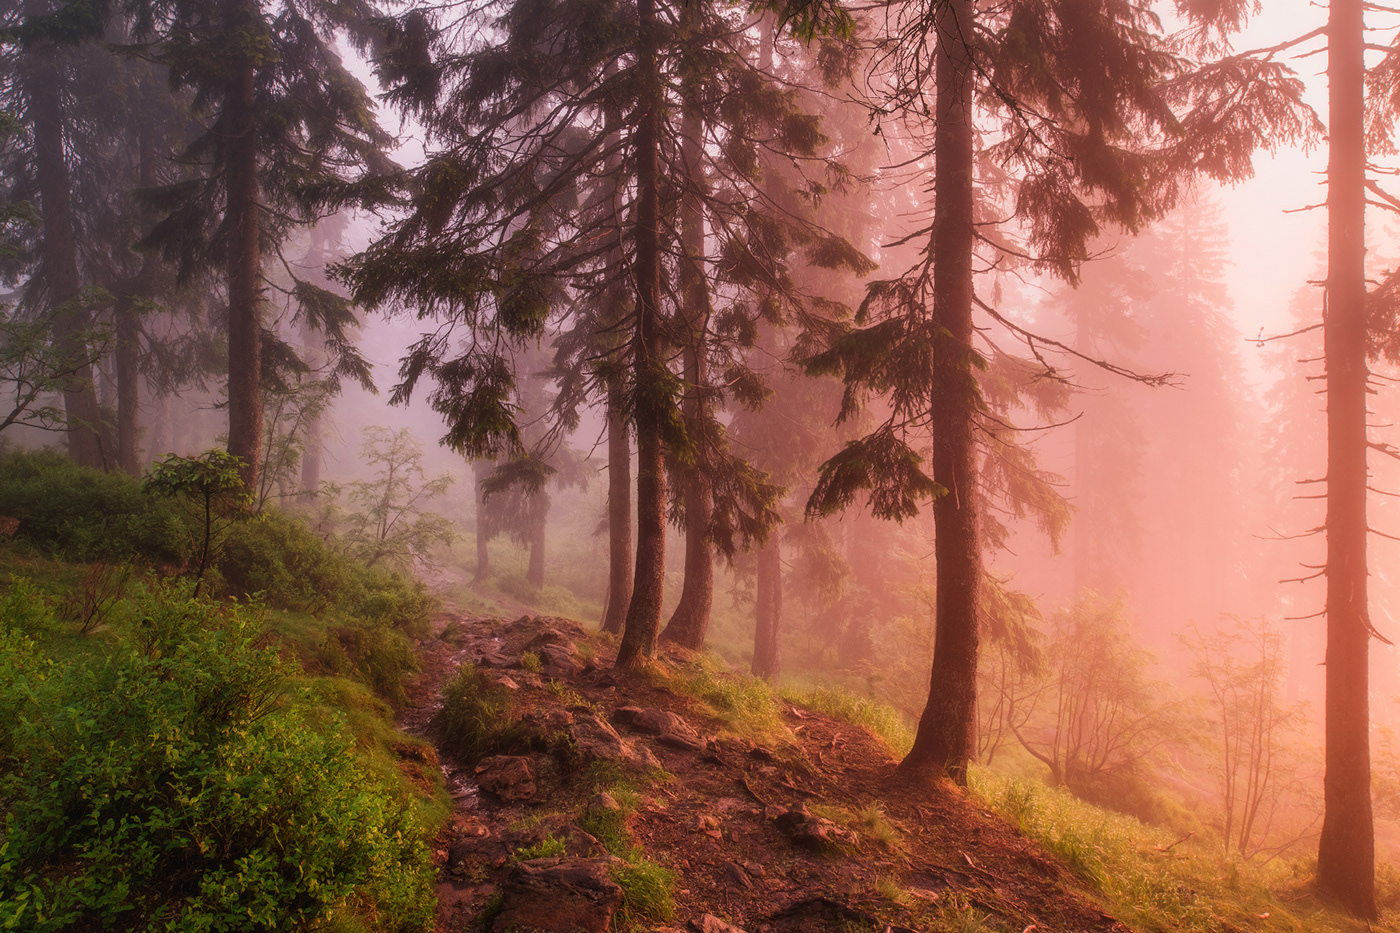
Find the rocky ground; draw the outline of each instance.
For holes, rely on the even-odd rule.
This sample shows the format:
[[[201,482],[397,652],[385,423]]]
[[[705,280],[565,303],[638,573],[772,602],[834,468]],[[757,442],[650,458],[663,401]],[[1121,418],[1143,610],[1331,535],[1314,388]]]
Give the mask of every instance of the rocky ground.
[[[747,734],[732,729],[713,707],[687,691],[698,660],[672,652],[654,672],[628,676],[611,669],[611,642],[564,619],[525,616],[512,622],[444,614],[438,621],[439,636],[422,644],[424,670],[412,687],[402,727],[441,742],[442,691],[461,665],[474,665],[493,694],[506,698],[511,728],[485,758],[463,761],[444,748],[439,755],[456,803],[454,817],[438,838],[440,931],[580,931],[682,929],[710,933],[829,933],[958,930],[1123,931],[1123,925],[1097,908],[1072,875],[999,817],[951,785],[915,786],[899,778],[889,751],[864,729],[779,701],[780,722]],[[669,877],[673,906],[668,915],[664,894]]]

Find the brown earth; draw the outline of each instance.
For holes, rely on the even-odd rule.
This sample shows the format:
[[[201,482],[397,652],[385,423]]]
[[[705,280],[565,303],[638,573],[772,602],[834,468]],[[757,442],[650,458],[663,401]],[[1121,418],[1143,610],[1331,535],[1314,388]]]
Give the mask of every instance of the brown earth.
[[[554,726],[595,713],[665,769],[591,765],[566,747],[511,751],[529,757],[537,790],[531,800],[507,801],[478,789],[474,765],[440,753],[455,803],[454,817],[434,842],[439,865],[439,931],[481,930],[483,911],[496,907],[512,876],[512,854],[549,836],[565,841],[570,856],[608,856],[573,823],[584,813],[603,779],[626,774],[640,796],[625,824],[645,857],[677,871],[674,920],[629,920],[635,931],[700,924],[706,914],[723,919],[749,933],[839,933],[904,930],[1123,931],[1127,928],[1097,907],[1076,877],[997,815],[952,784],[914,785],[897,772],[889,750],[864,729],[778,700],[783,726],[759,737],[736,734],[705,703],[676,690],[697,662],[683,652],[665,653],[657,671],[633,676],[611,670],[611,642],[564,619],[523,617],[515,622],[444,614],[437,621],[438,636],[421,644],[423,672],[409,687],[409,702],[400,725],[409,732],[434,738],[433,717],[441,705],[441,690],[461,664],[472,663],[509,689],[512,716]],[[700,739],[648,734],[623,707],[674,712]],[[522,668],[521,654],[530,646],[545,663],[537,674]]]

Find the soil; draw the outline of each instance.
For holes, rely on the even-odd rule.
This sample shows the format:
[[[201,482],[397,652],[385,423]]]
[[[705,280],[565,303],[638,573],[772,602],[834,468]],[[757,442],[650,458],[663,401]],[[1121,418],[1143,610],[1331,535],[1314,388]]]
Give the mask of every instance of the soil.
[[[619,727],[622,737],[650,750],[666,772],[630,770],[640,798],[626,824],[645,857],[676,870],[675,918],[667,922],[630,921],[634,930],[684,926],[712,914],[750,933],[848,933],[859,930],[916,931],[983,929],[1099,933],[1127,929],[1097,906],[1078,878],[997,815],[948,782],[914,783],[899,772],[888,748],[864,729],[779,700],[783,728],[760,736],[736,734],[703,702],[675,689],[696,660],[686,652],[664,652],[657,672],[629,675],[612,669],[612,642],[565,619],[526,616],[513,622],[443,613],[435,620],[437,636],[421,644],[422,672],[410,686],[401,728],[435,741],[433,724],[444,686],[462,664],[479,663],[492,677],[511,680],[512,715],[540,719],[557,710],[594,711],[607,721],[619,707],[657,708],[680,715],[701,737],[700,749]],[[476,788],[473,766],[438,749],[456,810],[434,844],[440,866],[438,931],[476,931],[512,868],[508,852],[580,816],[599,787],[598,769],[546,750],[531,752],[539,791],[531,801],[506,803]],[[582,670],[572,672],[549,664],[537,673],[522,668],[521,651],[551,630],[576,650]],[[814,850],[795,844],[777,817],[791,810],[807,811],[834,822],[834,843]]]

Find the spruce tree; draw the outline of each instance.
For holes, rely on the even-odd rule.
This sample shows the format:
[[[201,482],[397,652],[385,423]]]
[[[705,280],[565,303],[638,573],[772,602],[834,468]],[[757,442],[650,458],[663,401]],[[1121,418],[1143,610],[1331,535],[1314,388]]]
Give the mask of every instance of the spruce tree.
[[[622,397],[638,448],[636,565],[618,664],[638,664],[655,652],[661,612],[667,492],[666,460],[707,469],[715,492],[709,539],[721,550],[761,538],[772,523],[774,489],[721,442],[723,430],[712,417],[703,428],[687,423],[679,404],[688,388],[671,363],[684,314],[681,283],[687,261],[709,270],[714,331],[736,349],[750,340],[758,317],[818,313],[787,270],[794,255],[824,265],[868,269],[868,261],[847,243],[810,221],[776,209],[757,183],[758,151],[770,149],[810,160],[819,176],[825,169],[818,121],[796,108],[796,95],[752,68],[748,33],[739,14],[700,4],[683,30],[681,5],[521,0],[492,7],[490,22],[438,23],[412,18],[401,23],[397,56],[386,64],[399,78],[392,96],[425,123],[433,143],[427,163],[407,176],[402,193],[408,216],[348,269],[358,296],[370,304],[403,303],[442,323],[410,350],[395,397],[404,400],[425,374],[437,378],[431,401],[447,418],[445,442],[470,456],[494,456],[522,448],[521,432],[511,405],[515,384],[510,349],[556,334],[560,389],[555,409],[561,433],[577,424],[579,406],[602,400],[608,375],[622,379]],[[709,232],[706,257],[696,257],[674,222],[690,196],[699,198]],[[682,127],[688,87],[700,88],[705,145],[686,150],[703,165],[686,167]],[[750,401],[761,397],[735,349],[728,381]],[[424,58],[435,32],[466,44],[439,46],[437,58]],[[600,324],[614,339],[606,349],[597,340]]]
[[[1073,281],[1094,237],[1105,228],[1138,229],[1172,207],[1188,177],[1199,172],[1224,181],[1245,176],[1254,149],[1311,129],[1298,82],[1268,58],[1238,57],[1199,68],[1149,9],[1128,3],[1076,4],[1024,0],[983,9],[966,0],[910,5],[897,23],[889,62],[889,106],[908,122],[932,113],[933,197],[924,253],[906,275],[872,284],[859,330],[842,338],[813,365],[843,374],[854,391],[871,387],[886,394],[893,413],[879,428],[829,461],[813,504],[818,511],[839,508],[866,490],[877,516],[900,519],[916,514],[922,499],[932,499],[936,530],[937,601],[934,657],[928,700],[903,772],[916,775],[946,773],[961,782],[973,753],[985,526],[984,498],[996,489],[979,462],[980,440],[997,429],[978,378],[996,347],[977,337],[973,310],[980,310],[1021,340],[1041,361],[1050,345],[997,308],[994,296],[975,289],[974,268],[1018,261]],[[1204,44],[1239,26],[1248,8],[1229,4],[1181,10],[1196,21],[1190,36]],[[918,447],[929,446],[931,470],[925,468]]]
[[[229,451],[243,460],[246,481],[258,488],[263,446],[263,354],[267,342],[265,254],[275,255],[291,230],[314,222],[322,206],[350,199],[345,183],[392,169],[383,153],[390,137],[377,125],[372,99],[341,60],[335,44],[343,39],[364,52],[383,38],[379,9],[372,0],[293,2],[246,0],[124,0],[146,30],[140,35],[150,56],[169,68],[172,89],[191,92],[193,113],[207,129],[180,152],[178,159],[194,177],[158,188],[150,197],[163,216],[145,240],[188,277],[214,268],[222,272],[227,304]],[[344,333],[346,305],[325,290],[299,282],[300,313],[331,337]],[[367,370],[348,342],[339,342],[341,371],[367,383]]]

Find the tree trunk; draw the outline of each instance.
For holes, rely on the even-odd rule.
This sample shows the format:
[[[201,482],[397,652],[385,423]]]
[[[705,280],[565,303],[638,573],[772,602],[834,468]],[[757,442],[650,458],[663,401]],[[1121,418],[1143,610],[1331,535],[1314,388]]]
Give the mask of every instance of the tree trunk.
[[[655,655],[663,592],[665,557],[665,507],[666,485],[661,425],[667,405],[661,330],[660,285],[660,239],[658,150],[662,101],[657,61],[655,0],[638,0],[639,36],[637,71],[640,84],[638,125],[635,140],[638,204],[635,231],[635,277],[637,293],[633,346],[636,387],[635,424],[638,452],[637,510],[637,548],[633,589],[616,664],[621,668],[639,666]]]
[[[1328,421],[1326,609],[1327,624],[1324,813],[1318,856],[1318,885],[1360,918],[1375,919],[1374,842],[1370,785],[1368,687],[1367,519],[1366,514],[1367,454],[1366,409],[1367,380],[1364,261],[1365,257],[1364,32],[1362,0],[1332,0],[1329,17],[1329,163],[1328,168],[1329,252],[1324,329]]]
[[[978,536],[978,495],[973,432],[978,396],[973,370],[972,321],[973,184],[974,180],[972,108],[973,74],[967,40],[974,28],[972,0],[951,0],[937,12],[938,47],[936,68],[937,122],[935,141],[935,199],[932,244],[935,333],[931,376],[934,397],[932,462],[934,478],[945,490],[933,504],[936,534],[935,551],[937,584],[935,645],[928,701],[920,719],[914,745],[900,767],[907,772],[945,771],[954,781],[965,784],[967,764],[975,753],[975,701],[981,566]]]
[[[528,582],[537,587],[543,587],[545,582],[546,529],[547,523],[545,515],[541,514],[538,518],[532,520],[527,578]]]
[[[159,260],[153,252],[147,252],[143,258],[141,268],[115,307],[117,398],[117,460],[119,467],[132,475],[140,475],[139,413],[141,377],[139,368],[141,324],[138,303],[153,299],[155,290],[154,282]],[[156,184],[154,131],[143,107],[143,123],[138,132],[139,157],[138,176],[140,188],[150,188]],[[147,85],[156,84],[154,75],[142,74],[142,95],[151,95],[152,89]]]
[[[707,469],[707,443],[710,427],[706,348],[709,313],[709,299],[703,267],[705,231],[701,187],[701,149],[702,119],[693,107],[684,114],[682,122],[682,152],[690,189],[681,204],[681,240],[686,255],[680,270],[686,319],[682,354],[686,389],[684,417],[691,439],[695,442],[694,465],[682,473],[686,543],[683,586],[679,602],[661,637],[694,651],[703,648],[710,620],[713,597],[713,554],[709,538],[713,512],[713,491]]]
[[[321,480],[323,446],[324,442],[324,412],[318,411],[307,426],[303,448],[300,475],[301,494],[309,500],[316,498]],[[318,371],[324,364],[323,349],[308,321],[303,323],[301,335],[304,361]]]
[[[169,394],[159,394],[156,399],[152,435],[147,462],[152,463],[163,458],[172,451],[172,433],[171,398]]]
[[[779,536],[776,529],[757,554],[755,642],[751,673],[770,682],[776,682],[781,671],[782,568]]]
[[[607,598],[602,627],[603,632],[621,633],[631,600],[632,578],[631,454],[623,408],[623,390],[619,380],[611,380],[608,389],[608,508],[609,570]]]
[[[493,533],[487,511],[484,482],[494,468],[494,463],[487,460],[478,460],[473,465],[475,484],[476,512],[475,519],[476,561],[475,582],[483,582],[490,573],[488,544]]]
[[[258,141],[256,129],[256,77],[254,63],[245,55],[234,54],[224,104],[227,130],[225,171],[227,195],[225,225],[228,231],[227,281],[229,322],[228,397],[229,420],[228,451],[243,459],[243,477],[250,490],[259,489],[263,427],[261,380],[261,304],[260,209],[258,198]],[[260,11],[254,0],[225,0],[225,24],[237,50],[239,41],[249,41]]]
[[[36,177],[43,230],[43,265],[54,341],[67,360],[83,361],[63,390],[69,454],[80,465],[102,469],[108,466],[108,450],[104,447],[91,353],[83,333],[92,327],[90,317],[80,300],[81,285],[77,261],[77,244],[71,197],[72,184],[67,160],[61,92],[62,80],[57,51],[45,43],[25,52],[28,116],[34,137]]]

